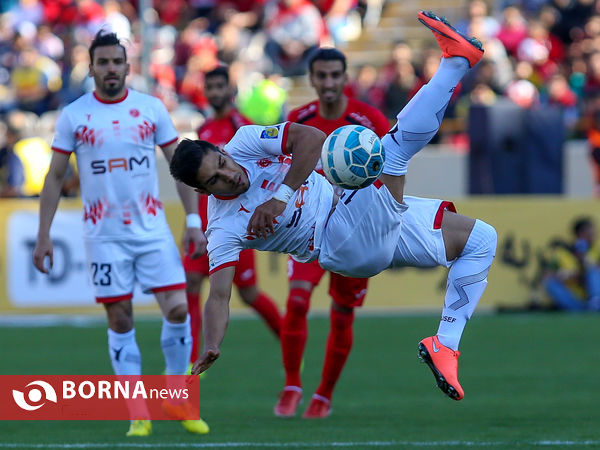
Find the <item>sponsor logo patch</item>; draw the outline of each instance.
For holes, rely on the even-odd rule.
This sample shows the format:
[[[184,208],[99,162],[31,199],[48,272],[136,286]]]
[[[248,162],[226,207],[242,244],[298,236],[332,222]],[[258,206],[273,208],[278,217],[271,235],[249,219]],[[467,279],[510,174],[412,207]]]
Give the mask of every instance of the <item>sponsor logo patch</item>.
[[[278,137],[279,131],[279,126],[274,126],[276,127],[266,127],[261,133],[260,138],[263,139],[275,139]]]

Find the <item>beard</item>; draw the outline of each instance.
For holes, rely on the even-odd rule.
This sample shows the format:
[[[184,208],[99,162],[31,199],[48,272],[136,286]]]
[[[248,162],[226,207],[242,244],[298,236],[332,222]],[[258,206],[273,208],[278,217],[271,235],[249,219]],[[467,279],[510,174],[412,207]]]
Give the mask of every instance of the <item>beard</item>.
[[[110,97],[114,96],[122,90],[125,83],[125,77],[121,77],[116,80],[105,80],[102,86],[102,92],[106,95]]]

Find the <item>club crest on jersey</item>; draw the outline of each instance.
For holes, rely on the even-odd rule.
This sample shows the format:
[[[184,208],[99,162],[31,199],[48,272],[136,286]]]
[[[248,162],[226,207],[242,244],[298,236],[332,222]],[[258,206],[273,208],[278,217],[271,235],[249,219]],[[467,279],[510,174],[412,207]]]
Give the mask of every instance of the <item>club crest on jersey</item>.
[[[264,158],[258,161],[257,160],[257,165],[262,168],[264,168],[268,167],[273,163],[271,159],[269,158]]]
[[[136,108],[132,108],[131,110],[130,108],[129,114],[133,117],[139,117],[140,113],[138,109]]]
[[[261,139],[273,139],[277,138],[279,131],[279,126],[274,126],[276,127],[266,127],[262,132],[260,136]]]

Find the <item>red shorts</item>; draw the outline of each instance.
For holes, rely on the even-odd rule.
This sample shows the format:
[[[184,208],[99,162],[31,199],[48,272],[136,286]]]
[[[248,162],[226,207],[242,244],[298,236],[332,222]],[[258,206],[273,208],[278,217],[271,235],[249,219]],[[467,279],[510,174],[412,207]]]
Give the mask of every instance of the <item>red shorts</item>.
[[[239,289],[256,285],[255,256],[254,250],[250,249],[246,249],[241,252],[239,256],[239,260],[235,267],[236,267],[233,282]],[[209,263],[207,253],[196,259],[192,259],[188,254],[183,257],[183,264],[185,272],[190,272],[199,273],[207,277],[209,274]],[[192,253],[194,249],[190,249],[190,253]]]
[[[329,294],[337,305],[352,308],[362,306],[367,292],[368,278],[350,278],[331,272],[330,279]],[[319,264],[317,260],[310,263],[300,263],[294,260],[290,257],[288,261],[288,281],[306,281],[316,286],[326,272]]]

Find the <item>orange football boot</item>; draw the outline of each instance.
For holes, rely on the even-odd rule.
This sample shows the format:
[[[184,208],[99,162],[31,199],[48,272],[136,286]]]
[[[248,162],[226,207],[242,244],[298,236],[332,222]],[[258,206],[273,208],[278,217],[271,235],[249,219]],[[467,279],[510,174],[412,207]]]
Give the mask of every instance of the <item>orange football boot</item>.
[[[436,336],[432,336],[424,339],[418,344],[418,355],[420,359],[428,365],[435,377],[438,386],[446,395],[455,400],[461,400],[464,396],[464,391],[458,381],[458,358],[461,354],[441,344]]]
[[[445,17],[439,17],[430,11],[420,11],[418,14],[418,20],[426,26],[431,29],[442,51],[442,56],[445,58],[461,56],[467,59],[471,68],[480,61],[484,53],[483,47],[481,42],[475,38],[469,38],[465,36],[457,30],[449,23]]]

